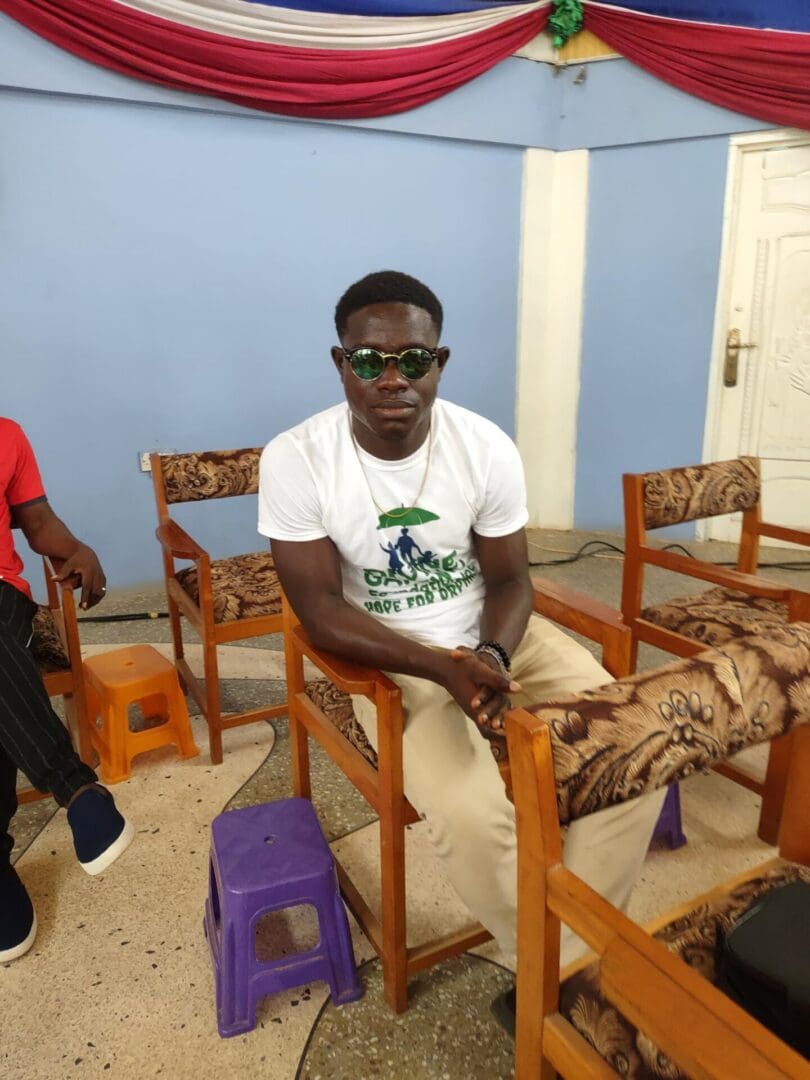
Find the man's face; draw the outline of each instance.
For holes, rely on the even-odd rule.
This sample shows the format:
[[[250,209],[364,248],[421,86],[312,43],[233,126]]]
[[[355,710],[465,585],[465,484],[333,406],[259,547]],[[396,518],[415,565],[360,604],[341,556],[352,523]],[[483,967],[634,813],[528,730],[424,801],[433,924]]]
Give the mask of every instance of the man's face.
[[[438,349],[438,357],[426,375],[411,382],[402,375],[393,361],[389,361],[382,374],[374,381],[365,381],[356,376],[340,348],[332,348],[332,358],[341,376],[347,401],[355,421],[355,432],[361,445],[373,453],[380,442],[400,446],[404,456],[416,449],[428,428],[431,408],[436,396],[441,373],[449,356],[449,349]],[[342,345],[349,352],[361,347],[374,348],[385,354],[398,354],[408,347],[437,348],[438,336],[430,315],[420,307],[401,303],[382,303],[368,306],[351,313],[341,339]]]

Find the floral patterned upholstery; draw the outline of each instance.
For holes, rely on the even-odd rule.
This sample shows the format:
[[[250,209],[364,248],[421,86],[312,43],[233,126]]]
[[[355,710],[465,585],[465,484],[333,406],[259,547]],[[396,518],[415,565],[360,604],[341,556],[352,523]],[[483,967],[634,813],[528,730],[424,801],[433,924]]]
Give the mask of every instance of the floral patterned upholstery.
[[[253,494],[258,493],[259,460],[262,448],[243,449],[169,455],[161,455],[161,465],[167,504]]]
[[[700,594],[677,597],[660,604],[648,607],[641,612],[641,618],[694,640],[711,645],[721,645],[739,636],[760,633],[766,625],[788,623],[788,604],[766,598],[753,596],[734,589],[717,587]]]
[[[269,551],[241,555],[210,562],[215,624],[281,613],[281,591],[272,556]],[[199,605],[199,588],[197,565],[179,571],[176,575],[177,580],[186,593]]]
[[[656,1048],[646,1035],[631,1024],[601,993],[599,982],[599,966],[596,962],[573,975],[560,988],[560,1011],[614,1069],[628,1080],[689,1080],[678,1066]],[[766,890],[798,880],[810,882],[810,868],[780,860],[775,866],[739,885],[727,893],[715,897],[669,923],[655,934],[668,948],[710,981],[715,981],[723,932]]]
[[[734,512],[754,507],[760,499],[759,459],[752,457],[742,457],[733,460],[647,473],[643,475],[643,501],[645,526],[651,529]]]
[[[627,677],[597,689],[569,695],[528,709],[547,723],[550,729],[560,820],[562,824],[682,779],[744,749],[790,730],[797,723],[810,721],[810,624],[765,625],[760,633],[647,672]],[[350,698],[324,678],[307,684],[307,694],[376,769],[378,760],[355,716]],[[503,731],[484,731],[496,759],[503,762],[508,755]]]
[[[742,638],[650,671],[628,677],[594,690],[566,696],[528,709],[547,723],[550,730],[560,819],[562,824],[682,779],[752,745],[769,740],[801,722],[810,722],[810,623],[763,626],[759,635]],[[503,731],[485,733],[494,743],[500,742],[500,757],[505,751]]]
[[[306,693],[314,703],[376,770],[378,764],[377,755],[356,718],[350,696],[341,691],[326,679],[319,679],[306,683]]]
[[[33,621],[33,635],[30,646],[31,651],[43,674],[70,669],[70,661],[54,620],[53,614],[48,606],[38,605]]]
[[[798,724],[810,722],[810,623],[785,625],[763,624],[762,632],[648,672],[622,679],[596,690],[571,695],[529,709],[549,724],[561,824],[685,777],[748,746],[768,740]],[[620,1075],[632,1080],[688,1080],[679,1068],[605,998],[600,989],[598,962],[573,974],[561,987],[560,1011]],[[784,861],[779,862],[724,894],[716,895],[666,925],[654,935],[710,981],[715,979],[722,934],[766,889],[797,880],[810,881],[810,869]],[[350,697],[323,678],[306,684],[307,695],[375,768],[378,760],[355,716]],[[487,732],[496,759],[506,757],[502,732]]]

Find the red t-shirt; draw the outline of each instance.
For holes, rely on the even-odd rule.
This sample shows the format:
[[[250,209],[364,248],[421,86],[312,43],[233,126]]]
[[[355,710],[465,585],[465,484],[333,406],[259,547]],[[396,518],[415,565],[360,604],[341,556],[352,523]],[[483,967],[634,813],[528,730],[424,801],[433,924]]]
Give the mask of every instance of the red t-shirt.
[[[12,510],[18,507],[46,499],[45,494],[34,452],[22,428],[14,421],[0,417],[0,579],[16,587],[30,597],[31,591],[26,581],[20,576],[23,569],[23,561],[16,552],[11,527]]]

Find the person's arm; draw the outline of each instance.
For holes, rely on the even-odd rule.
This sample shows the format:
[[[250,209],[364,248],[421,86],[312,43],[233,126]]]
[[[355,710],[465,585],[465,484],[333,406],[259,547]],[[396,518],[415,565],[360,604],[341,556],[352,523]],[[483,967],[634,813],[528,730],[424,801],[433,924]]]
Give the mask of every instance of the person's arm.
[[[533,607],[533,592],[528,567],[528,552],[525,530],[522,528],[504,537],[474,536],[475,548],[485,585],[485,597],[480,624],[479,641],[497,641],[510,656],[522,639]],[[478,723],[500,728],[504,714],[511,707],[506,693],[481,684],[472,702]],[[497,662],[488,652],[477,655],[494,670],[500,670]],[[453,651],[453,658],[463,659],[471,652],[467,649],[459,648]]]
[[[480,640],[495,640],[511,655],[524,636],[529,618],[533,609],[533,593],[528,564],[528,550],[525,530],[522,528],[510,535],[496,538],[474,535],[475,548],[486,589],[479,634]]]
[[[102,599],[106,590],[106,579],[96,554],[91,548],[77,539],[56,515],[47,500],[41,499],[31,503],[12,507],[12,525],[21,529],[34,553],[65,561],[54,580],[63,581],[73,577],[81,586],[80,606],[85,609],[94,606]]]
[[[428,647],[397,633],[366,613],[348,604],[343,595],[341,567],[337,549],[329,538],[308,541],[272,541],[273,556],[281,584],[296,614],[316,647],[335,653],[361,665],[428,679],[444,687],[455,699],[469,716],[476,718],[471,702],[481,686],[501,695],[517,691],[520,687],[472,652],[456,659],[450,651]]]

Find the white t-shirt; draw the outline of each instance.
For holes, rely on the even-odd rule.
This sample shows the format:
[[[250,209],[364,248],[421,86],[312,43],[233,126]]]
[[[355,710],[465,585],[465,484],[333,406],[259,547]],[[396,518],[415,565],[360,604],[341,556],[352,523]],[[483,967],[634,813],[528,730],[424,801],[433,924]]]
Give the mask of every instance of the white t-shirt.
[[[432,447],[428,466],[429,439],[409,458],[385,462],[356,447],[351,437],[349,408],[345,403],[328,409],[274,438],[264,449],[260,463],[259,532],[271,539],[302,542],[330,537],[340,553],[345,600],[399,632],[421,642],[448,647],[476,644],[485,588],[473,547],[473,532],[484,537],[506,536],[525,526],[528,517],[522,464],[513,441],[495,424],[457,405],[437,399],[432,410]],[[412,507],[428,467],[427,476],[417,506]]]

